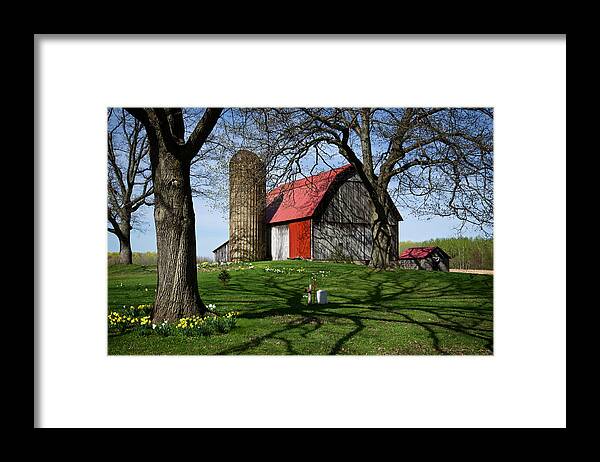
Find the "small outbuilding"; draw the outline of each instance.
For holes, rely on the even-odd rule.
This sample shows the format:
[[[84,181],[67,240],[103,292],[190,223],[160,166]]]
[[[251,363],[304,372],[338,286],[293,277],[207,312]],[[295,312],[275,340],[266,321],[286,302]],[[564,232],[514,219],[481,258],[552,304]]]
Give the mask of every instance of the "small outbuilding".
[[[399,257],[399,263],[400,267],[408,269],[419,269],[433,271],[443,271],[448,272],[450,268],[450,256],[439,247],[413,247],[404,250]]]

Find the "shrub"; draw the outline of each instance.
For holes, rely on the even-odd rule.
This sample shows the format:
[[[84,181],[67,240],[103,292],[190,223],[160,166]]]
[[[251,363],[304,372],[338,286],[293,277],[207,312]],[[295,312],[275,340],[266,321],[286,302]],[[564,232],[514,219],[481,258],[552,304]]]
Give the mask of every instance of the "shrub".
[[[218,278],[225,287],[227,285],[231,278],[230,274],[229,273],[226,269],[224,269],[220,271],[218,275]]]

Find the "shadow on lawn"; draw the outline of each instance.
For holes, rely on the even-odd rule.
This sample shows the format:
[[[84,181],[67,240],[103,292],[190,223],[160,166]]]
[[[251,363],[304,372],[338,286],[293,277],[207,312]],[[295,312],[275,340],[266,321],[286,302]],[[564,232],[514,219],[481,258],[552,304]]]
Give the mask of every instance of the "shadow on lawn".
[[[484,342],[484,348],[493,353],[493,329],[481,328],[481,324],[492,321],[492,309],[479,309],[450,306],[434,308],[409,305],[405,308],[387,307],[386,303],[397,303],[399,298],[418,293],[421,301],[427,295],[442,297],[464,296],[466,291],[470,296],[488,297],[490,293],[484,290],[473,291],[471,286],[462,291],[460,285],[450,283],[433,288],[424,282],[406,286],[395,285],[395,292],[383,296],[385,282],[371,283],[364,297],[360,298],[338,295],[344,302],[331,302],[326,305],[306,305],[301,292],[296,291],[290,296],[290,288],[281,286],[271,278],[268,283],[271,295],[285,301],[285,307],[264,310],[260,308],[243,313],[239,318],[260,319],[289,315],[295,317],[282,327],[238,345],[219,352],[218,354],[233,354],[246,352],[270,340],[277,340],[285,343],[287,354],[299,354],[290,340],[285,337],[286,333],[300,329],[300,336],[306,338],[317,331],[327,322],[349,321],[352,329],[336,340],[328,354],[334,355],[340,353],[347,343],[366,328],[365,322],[370,321],[418,326],[426,332],[431,341],[432,348],[439,354],[450,354],[440,343],[439,332],[444,331],[470,337]],[[418,315],[429,314],[434,320],[419,320]]]
[[[288,322],[285,326],[260,337],[253,338],[246,342],[219,352],[220,355],[229,354],[241,353],[255,347],[268,340],[274,339],[282,341],[285,343],[288,354],[300,354],[293,347],[291,342],[284,337],[279,335],[284,333],[293,329],[303,329],[309,325],[309,330],[300,334],[305,338],[310,333],[315,331],[321,327],[322,321],[312,316],[306,316],[306,317]],[[287,305],[287,309],[273,309],[268,311],[250,312],[240,315],[240,318],[254,319],[265,318],[287,314],[301,314],[304,310],[298,310],[296,307],[302,306],[303,298],[301,293],[297,293],[286,299]],[[283,292],[283,288],[271,281],[270,287],[279,290]],[[316,320],[315,327],[310,327],[314,320]]]

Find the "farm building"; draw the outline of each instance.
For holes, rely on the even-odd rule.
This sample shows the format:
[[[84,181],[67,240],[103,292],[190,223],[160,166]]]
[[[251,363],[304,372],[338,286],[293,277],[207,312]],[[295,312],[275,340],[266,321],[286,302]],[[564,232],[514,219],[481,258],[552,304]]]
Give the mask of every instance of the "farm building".
[[[258,183],[255,178],[264,174],[264,168],[256,155],[247,151],[239,151],[245,154],[233,156],[232,163],[248,165],[241,169],[239,164],[232,168],[230,163],[230,239],[214,251],[216,261],[230,260],[235,261],[267,259],[280,260],[299,258],[303,259],[369,261],[371,252],[372,237],[369,218],[371,202],[366,189],[350,164],[276,187],[263,196],[264,178]],[[393,215],[390,224],[394,251],[393,260],[398,260],[398,223],[403,219],[389,198]],[[244,170],[253,180],[248,182],[244,175]],[[264,209],[261,203],[264,199]]]
[[[266,171],[264,163],[256,154],[246,150],[240,150],[230,159],[229,168],[229,241],[227,247],[227,259],[233,261],[257,261],[266,259],[268,252],[267,228],[265,218],[266,176]]]
[[[370,259],[372,240],[369,217],[370,209],[370,199],[364,186],[350,164],[326,172],[277,187],[267,194],[266,219],[270,229],[270,239],[271,259],[276,260],[291,258],[300,258],[321,260],[340,259],[365,261]],[[393,248],[398,249],[398,221],[403,220],[393,204],[394,217],[391,226],[393,234]],[[397,252],[392,259],[398,259]]]
[[[224,262],[229,261],[229,240],[228,240],[215,249],[213,250],[214,258],[216,262]]]
[[[450,257],[440,247],[413,247],[404,250],[400,255],[399,260],[399,265],[404,268],[411,269],[420,269],[432,271],[443,271],[448,272],[450,267]]]

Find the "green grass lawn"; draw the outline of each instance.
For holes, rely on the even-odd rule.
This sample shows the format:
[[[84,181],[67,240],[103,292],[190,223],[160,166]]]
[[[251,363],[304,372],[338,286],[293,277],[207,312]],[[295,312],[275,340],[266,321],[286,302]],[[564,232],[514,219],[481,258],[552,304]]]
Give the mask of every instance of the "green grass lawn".
[[[345,354],[356,355],[431,355],[435,354],[488,355],[493,353],[493,276],[408,270],[374,271],[359,265],[302,261],[254,262],[255,269],[230,270],[231,280],[225,288],[217,279],[218,271],[197,273],[203,302],[216,304],[219,310],[241,311],[236,327],[228,333],[202,337],[161,336],[157,335],[141,336],[135,333],[109,334],[108,353],[112,355],[216,355],[231,354],[280,355],[292,354],[311,355]],[[108,268],[108,310],[121,306],[153,303],[156,278],[156,267],[132,265],[126,266],[115,265]],[[329,271],[327,275],[319,279],[319,288],[329,291],[329,305],[307,305],[303,290],[308,285],[310,272]],[[303,267],[307,272],[279,274],[265,271],[266,267],[293,270]]]

